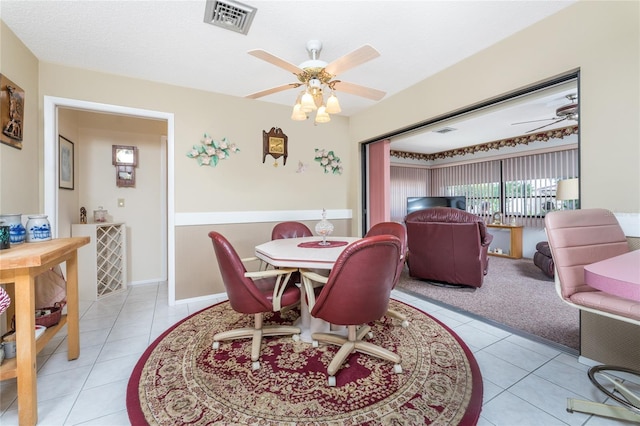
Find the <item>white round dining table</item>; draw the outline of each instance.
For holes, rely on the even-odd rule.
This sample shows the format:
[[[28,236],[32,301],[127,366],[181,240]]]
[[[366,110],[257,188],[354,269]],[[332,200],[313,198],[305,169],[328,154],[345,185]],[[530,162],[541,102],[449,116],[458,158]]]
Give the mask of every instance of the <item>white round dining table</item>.
[[[290,238],[273,240],[259,245],[254,248],[256,257],[273,266],[294,268],[311,269],[322,275],[328,275],[336,260],[348,245],[360,239],[359,237],[327,237],[326,241],[330,243],[327,248],[316,244],[322,241],[322,237],[312,237]],[[312,343],[312,334],[318,332],[326,333],[330,331],[335,333],[347,328],[334,326],[319,318],[312,317],[307,302],[306,292],[311,290],[307,289],[303,283],[296,283],[301,288],[301,315],[294,325],[300,326],[301,332],[300,337],[302,341]]]

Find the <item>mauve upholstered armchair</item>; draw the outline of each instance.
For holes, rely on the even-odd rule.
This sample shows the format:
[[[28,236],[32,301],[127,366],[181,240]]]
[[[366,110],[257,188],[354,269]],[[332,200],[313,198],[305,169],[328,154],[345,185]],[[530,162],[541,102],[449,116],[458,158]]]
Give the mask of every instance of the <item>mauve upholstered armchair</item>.
[[[438,282],[475,287],[481,287],[484,277],[488,270],[488,248],[493,238],[487,231],[484,221],[481,217],[462,210],[445,207],[435,207],[414,212],[406,216],[405,221],[407,229],[408,243],[408,263],[410,276],[419,279]]]
[[[401,256],[399,260],[395,278],[394,277],[393,289],[399,281],[406,262],[407,248],[407,236],[406,229],[403,224],[396,222],[380,222],[371,227],[365,236],[366,237],[380,235],[393,235],[399,239],[401,246]],[[403,327],[408,327],[409,324],[406,316],[400,312],[396,311],[392,309],[388,309],[386,313],[387,317],[396,319],[400,321]]]
[[[287,221],[276,224],[272,230],[271,240],[281,239],[292,238],[308,237],[313,236],[312,231],[304,224],[300,222],[292,221]]]
[[[401,356],[363,339],[371,332],[368,323],[379,320],[387,310],[401,252],[400,242],[397,237],[390,235],[378,235],[361,239],[348,245],[338,258],[328,277],[321,276],[311,271],[301,270],[305,281],[310,280],[324,284],[313,304],[310,300],[311,315],[335,325],[347,326],[348,335],[328,333],[313,333],[314,346],[321,342],[341,346],[327,368],[329,386],[336,386],[335,375],[352,353],[356,351],[392,362],[396,373],[402,373]]]
[[[263,313],[278,311],[285,307],[298,303],[300,298],[300,291],[298,287],[289,284],[289,278],[296,269],[286,268],[253,272],[248,272],[243,263],[250,259],[241,259],[233,247],[226,238],[217,232],[213,231],[208,234],[211,239],[229,301],[232,309],[237,312],[254,316],[254,326],[241,328],[218,333],[214,335],[213,349],[218,349],[220,341],[248,338],[252,338],[251,357],[253,370],[260,369],[259,358],[262,338],[268,336],[293,335],[295,340],[299,339],[300,328],[288,325],[263,325]]]
[[[550,212],[545,217],[545,228],[554,262],[556,289],[561,299],[570,305],[579,309],[629,323],[638,326],[640,333],[640,302],[602,291],[588,285],[585,278],[585,266],[629,253],[630,249],[625,234],[613,213],[607,209],[593,208]],[[627,383],[637,383],[640,378],[640,370],[608,365],[596,365],[589,369],[588,375],[593,384],[611,399],[617,401],[620,405],[587,401],[571,398],[567,398],[567,410],[571,412],[575,411],[624,420],[640,424],[640,394],[635,386],[628,387]],[[629,377],[623,382],[618,379],[620,371]],[[599,382],[606,383],[606,387]]]

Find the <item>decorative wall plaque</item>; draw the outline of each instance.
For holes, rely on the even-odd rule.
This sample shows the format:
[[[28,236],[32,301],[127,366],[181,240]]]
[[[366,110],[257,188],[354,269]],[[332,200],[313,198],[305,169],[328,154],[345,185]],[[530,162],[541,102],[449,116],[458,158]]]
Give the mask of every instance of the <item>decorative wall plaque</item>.
[[[23,123],[24,109],[24,91],[5,76],[0,73],[0,121],[1,127],[0,142],[7,144],[18,149],[22,149],[23,131],[24,121]]]
[[[271,155],[275,160],[283,156],[283,165],[286,165],[286,162],[288,154],[288,149],[287,145],[288,141],[288,137],[283,132],[280,128],[274,127],[268,132],[263,131],[263,164],[265,161],[267,155]],[[275,168],[278,164],[276,160],[274,163]]]

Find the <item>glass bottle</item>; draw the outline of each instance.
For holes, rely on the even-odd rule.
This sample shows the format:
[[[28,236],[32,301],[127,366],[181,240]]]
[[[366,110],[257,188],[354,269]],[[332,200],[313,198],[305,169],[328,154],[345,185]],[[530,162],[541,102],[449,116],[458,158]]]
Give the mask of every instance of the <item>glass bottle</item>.
[[[331,234],[333,232],[334,228],[333,224],[326,219],[326,209],[323,209],[322,214],[322,220],[315,225],[315,232],[323,237],[323,241],[317,244],[325,246],[331,243],[326,241],[326,236]]]

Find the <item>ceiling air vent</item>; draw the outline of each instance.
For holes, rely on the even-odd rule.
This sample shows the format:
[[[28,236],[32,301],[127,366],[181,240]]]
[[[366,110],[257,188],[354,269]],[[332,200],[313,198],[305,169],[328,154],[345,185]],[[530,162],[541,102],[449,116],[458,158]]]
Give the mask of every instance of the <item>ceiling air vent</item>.
[[[457,129],[449,127],[445,127],[437,130],[435,130],[432,132],[443,134],[454,131],[458,130]]]
[[[206,4],[204,22],[246,35],[248,31],[257,9],[232,0],[207,0]]]

